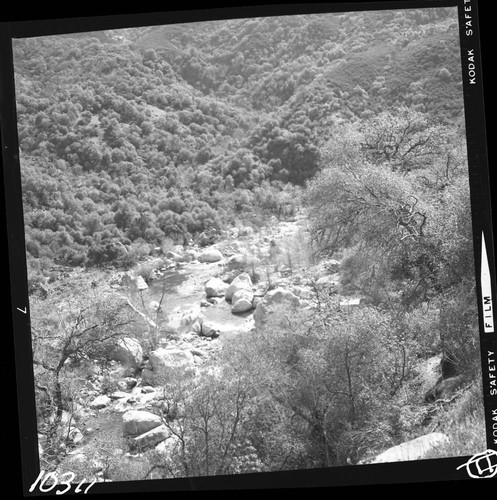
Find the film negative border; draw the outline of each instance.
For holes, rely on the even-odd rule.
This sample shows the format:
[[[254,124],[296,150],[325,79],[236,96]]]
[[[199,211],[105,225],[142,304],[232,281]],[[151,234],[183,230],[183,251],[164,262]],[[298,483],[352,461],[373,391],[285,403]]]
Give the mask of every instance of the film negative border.
[[[32,363],[25,361],[31,352],[24,252],[24,238],[17,142],[11,38],[68,32],[177,22],[258,15],[329,12],[354,9],[361,10],[384,8],[407,8],[434,6],[455,6],[459,7],[461,55],[463,66],[463,79],[473,219],[474,244],[477,275],[481,352],[488,449],[497,450],[497,396],[495,363],[497,350],[494,307],[496,291],[493,235],[488,168],[478,18],[478,5],[476,0],[448,1],[422,2],[359,2],[352,7],[346,3],[341,5],[327,4],[253,6],[204,11],[152,13],[112,16],[3,23],[0,28],[0,72],[2,76],[1,111],[3,165],[7,216],[6,222],[11,282],[12,312],[17,383],[24,493],[30,496],[29,488],[40,472],[37,451]],[[392,484],[457,480],[466,478],[460,469],[465,457],[456,457],[451,459],[420,461],[416,463],[398,463],[320,470],[274,473],[175,480],[95,484],[90,493],[119,493],[200,490],[260,489]]]
[[[465,101],[466,129],[473,221],[475,256],[477,273],[479,312],[481,320],[480,329],[480,338],[482,358],[482,370],[487,426],[487,438],[489,450],[497,446],[497,424],[494,419],[497,412],[497,398],[495,354],[497,345],[495,335],[493,306],[495,302],[495,258],[493,238],[493,227],[489,173],[488,166],[485,119],[483,95],[483,80],[478,18],[478,4],[472,0],[463,0],[459,6],[461,58],[463,73],[463,84]]]

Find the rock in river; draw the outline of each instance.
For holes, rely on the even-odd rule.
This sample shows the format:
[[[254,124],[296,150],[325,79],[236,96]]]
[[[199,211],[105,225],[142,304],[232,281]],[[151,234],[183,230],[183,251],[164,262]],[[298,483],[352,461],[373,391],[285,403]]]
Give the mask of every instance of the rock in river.
[[[177,348],[170,348],[166,347],[157,349],[151,352],[146,366],[142,372],[142,383],[154,386],[176,379],[180,374],[185,375],[193,375],[195,368],[193,356],[189,351]]]
[[[240,313],[249,311],[253,308],[253,303],[254,295],[252,291],[248,289],[241,289],[233,294],[232,299],[232,304],[231,311],[234,313]]]
[[[269,322],[274,323],[281,324],[285,322],[286,315],[292,312],[301,306],[300,300],[294,293],[282,288],[277,288],[267,293],[262,300],[258,303],[254,313],[254,320],[256,325],[261,325]]]
[[[226,290],[225,295],[225,299],[228,301],[232,301],[233,295],[237,292],[242,289],[252,291],[253,284],[249,274],[247,273],[243,273],[234,278],[229,286]]]
[[[223,297],[229,285],[219,278],[210,278],[205,284],[205,293],[208,298],[213,297]]]
[[[97,397],[88,405],[92,409],[101,409],[107,406],[111,401],[111,400],[108,396],[104,395],[101,395]]]
[[[210,248],[211,249],[206,249],[201,252],[198,256],[198,261],[204,263],[212,263],[220,261],[223,259],[223,255],[220,251],[216,249]]]
[[[161,425],[162,421],[159,416],[144,410],[130,410],[122,415],[122,431],[124,437],[130,436],[135,437],[143,434]]]
[[[152,447],[165,440],[170,436],[170,432],[165,425],[162,424],[132,439],[132,444],[140,450]]]

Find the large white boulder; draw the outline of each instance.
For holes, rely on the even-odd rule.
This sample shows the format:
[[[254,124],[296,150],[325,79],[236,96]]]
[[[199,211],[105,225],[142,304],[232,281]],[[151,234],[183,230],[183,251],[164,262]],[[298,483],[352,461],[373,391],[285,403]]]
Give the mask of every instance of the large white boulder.
[[[165,457],[169,457],[181,446],[181,442],[180,438],[173,434],[170,434],[167,439],[164,440],[157,444],[155,448],[156,452],[157,452]]]
[[[165,440],[169,437],[170,433],[167,427],[163,424],[162,424],[132,439],[132,444],[140,450],[143,450],[155,446],[159,443]]]
[[[205,284],[205,293],[208,298],[213,297],[223,297],[229,285],[219,278],[215,277],[217,278],[212,278],[208,280]]]
[[[166,327],[169,331],[173,331],[179,333],[186,333],[195,329],[194,325],[200,321],[201,315],[201,311],[200,306],[194,306],[187,310],[178,309],[174,311],[170,314],[167,322]]]
[[[226,263],[227,267],[233,269],[246,265],[248,259],[246,255],[238,253],[238,254],[233,255],[227,259]]]
[[[132,410],[125,412],[122,416],[122,428],[123,436],[125,437],[129,436],[134,437],[141,435],[161,425],[162,421],[159,416],[144,410]]]
[[[252,281],[248,273],[243,273],[234,278],[233,280],[226,290],[225,295],[225,299],[228,301],[232,301],[233,295],[237,292],[242,289],[252,291],[253,286]]]
[[[214,338],[218,337],[220,334],[219,328],[213,322],[207,321],[204,320],[203,322],[202,320],[200,334],[202,336]]]
[[[135,282],[136,286],[139,291],[142,291],[148,289],[148,286],[143,277],[139,275],[136,279]]]
[[[195,369],[194,358],[190,351],[177,348],[170,348],[166,347],[157,349],[151,352],[146,366],[142,372],[142,382],[153,386],[162,384],[166,382],[175,380],[181,375],[185,376],[193,375]]]
[[[269,323],[282,323],[287,315],[300,307],[301,303],[299,297],[287,290],[282,288],[276,288],[276,289],[269,291],[257,305],[253,315],[255,324],[257,326]]]
[[[179,253],[174,251],[167,251],[165,255],[166,258],[171,260],[175,262],[180,262],[183,260],[183,256]]]
[[[231,300],[232,304],[231,311],[234,313],[241,313],[249,311],[252,309],[254,296],[252,290],[243,288],[236,291],[233,295]]]
[[[449,443],[449,439],[445,434],[438,432],[433,432],[393,447],[388,449],[367,463],[384,463],[404,461],[410,461],[422,459],[431,451]]]
[[[97,396],[94,400],[90,402],[89,407],[92,409],[101,409],[106,407],[111,401],[111,400],[108,396],[104,395],[99,395],[101,396]]]
[[[223,259],[223,255],[220,251],[216,249],[210,248],[211,249],[206,249],[201,252],[198,256],[198,261],[204,263],[212,263],[220,261]]]
[[[137,367],[141,364],[143,356],[143,351],[141,345],[138,340],[130,337],[119,338],[110,354],[110,359],[121,362],[124,366]]]

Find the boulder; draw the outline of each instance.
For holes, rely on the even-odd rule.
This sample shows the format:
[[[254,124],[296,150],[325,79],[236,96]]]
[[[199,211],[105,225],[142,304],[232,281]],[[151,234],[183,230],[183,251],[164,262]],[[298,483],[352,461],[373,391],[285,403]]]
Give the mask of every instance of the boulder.
[[[382,463],[419,460],[424,458],[429,452],[449,443],[449,439],[445,434],[438,432],[433,432],[393,447],[388,449],[367,463]]]
[[[223,255],[220,251],[216,249],[210,248],[211,249],[206,249],[201,252],[197,257],[199,262],[206,263],[212,263],[220,261],[223,259]]]
[[[253,305],[254,294],[251,290],[247,289],[240,289],[233,294],[232,299],[232,305],[231,309],[232,313],[241,313],[246,312],[252,309]]]
[[[130,337],[126,337],[118,340],[115,346],[110,353],[110,359],[121,362],[124,366],[130,366],[134,368],[139,367],[142,361],[143,353],[142,348],[138,340]]]
[[[229,257],[229,258],[226,262],[228,269],[234,269],[242,267],[247,264],[248,259],[246,255],[240,254],[236,254]]]
[[[128,397],[128,393],[121,391],[114,391],[109,397],[114,400],[121,399]]]
[[[223,297],[229,285],[219,278],[210,278],[205,284],[205,293],[208,298],[213,297]]]
[[[219,329],[212,323],[208,321],[203,321],[201,325],[201,329],[200,333],[201,335],[206,337],[215,338],[219,336],[220,334]]]
[[[108,396],[104,395],[101,395],[97,397],[88,405],[92,409],[101,409],[106,407],[111,401],[111,400]]]
[[[117,386],[119,390],[124,392],[130,390],[137,385],[138,382],[136,378],[132,377],[125,377],[117,382]]]
[[[189,333],[200,334],[202,330],[202,326],[200,320],[197,320],[192,324],[190,328]]]
[[[253,315],[256,327],[269,322],[274,323],[282,323],[288,313],[291,312],[300,307],[301,303],[299,298],[291,292],[282,288],[277,288],[267,293],[262,300],[258,303]]]
[[[236,303],[237,301],[241,299],[245,299],[251,302],[253,301],[254,297],[254,293],[253,293],[251,288],[241,288],[234,293],[231,299],[232,303]]]
[[[329,275],[325,275],[316,280],[316,286],[319,288],[335,288],[339,285],[338,281],[331,276]]]
[[[163,347],[151,352],[147,364],[142,372],[142,380],[144,384],[148,384],[153,386],[176,379],[180,373],[184,375],[193,375],[194,371],[194,361],[193,356],[189,351],[176,348]]]
[[[71,443],[76,444],[74,445],[81,443],[81,442],[84,438],[83,434],[78,428],[72,427],[71,427],[68,434],[68,439],[69,439]]]
[[[238,235],[241,236],[250,236],[254,234],[254,230],[253,228],[249,226],[247,226],[239,228]]]
[[[251,301],[248,300],[244,298],[242,298],[235,302],[232,307],[231,310],[232,313],[237,314],[247,312],[251,310],[253,306]]]
[[[194,324],[198,322],[201,315],[200,306],[196,306],[191,308],[187,310],[176,310],[171,313],[168,321],[165,327],[167,332],[181,333],[185,333],[190,332]]]
[[[143,277],[139,275],[136,279],[135,282],[135,284],[138,290],[141,291],[142,291],[148,288],[148,286]]]
[[[183,260],[183,256],[179,253],[177,253],[173,251],[167,251],[165,255],[166,258],[171,260],[175,262],[180,262]]]
[[[183,259],[182,257],[183,262],[191,262],[198,259],[198,252],[194,251],[196,250],[185,250],[182,255]]]
[[[159,302],[155,301],[151,301],[149,304],[149,307],[152,312],[157,312],[161,309],[161,305]]]
[[[162,424],[132,439],[132,444],[141,450],[155,446],[169,437],[170,432],[165,425]]]
[[[130,436],[135,437],[139,436],[161,425],[162,423],[161,417],[145,410],[129,410],[122,415],[122,428],[123,436],[126,437]]]
[[[168,458],[181,444],[181,439],[173,434],[171,434],[168,438],[162,441],[156,445],[155,450],[160,454]]]
[[[171,249],[172,252],[174,252],[178,254],[182,254],[184,251],[184,246],[179,244],[178,245],[174,245]]]
[[[252,281],[248,273],[243,273],[234,278],[233,280],[226,290],[225,295],[225,299],[228,301],[232,301],[233,295],[238,291],[243,289],[247,290],[252,291],[253,286]]]

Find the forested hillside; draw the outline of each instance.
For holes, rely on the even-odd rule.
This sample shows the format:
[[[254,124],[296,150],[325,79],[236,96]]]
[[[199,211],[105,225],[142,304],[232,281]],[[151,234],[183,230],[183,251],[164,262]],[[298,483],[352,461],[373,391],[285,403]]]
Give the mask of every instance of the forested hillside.
[[[277,212],[294,184],[300,186],[320,168],[320,146],[343,121],[353,122],[398,105],[407,105],[442,123],[452,124],[462,117],[461,78],[453,11],[444,9],[429,11],[389,11],[233,20],[186,25],[177,25],[110,32],[97,38],[95,34],[20,40],[15,43],[16,79],[25,215],[28,253],[45,267],[49,261],[71,265],[130,264],[142,242],[159,246],[166,237],[179,244],[206,231],[217,231],[260,210]]]
[[[115,481],[302,469],[474,454],[483,450],[484,438],[472,232],[457,12],[454,7],[224,20],[15,40],[15,72],[40,457],[46,470],[70,471],[81,477]]]

